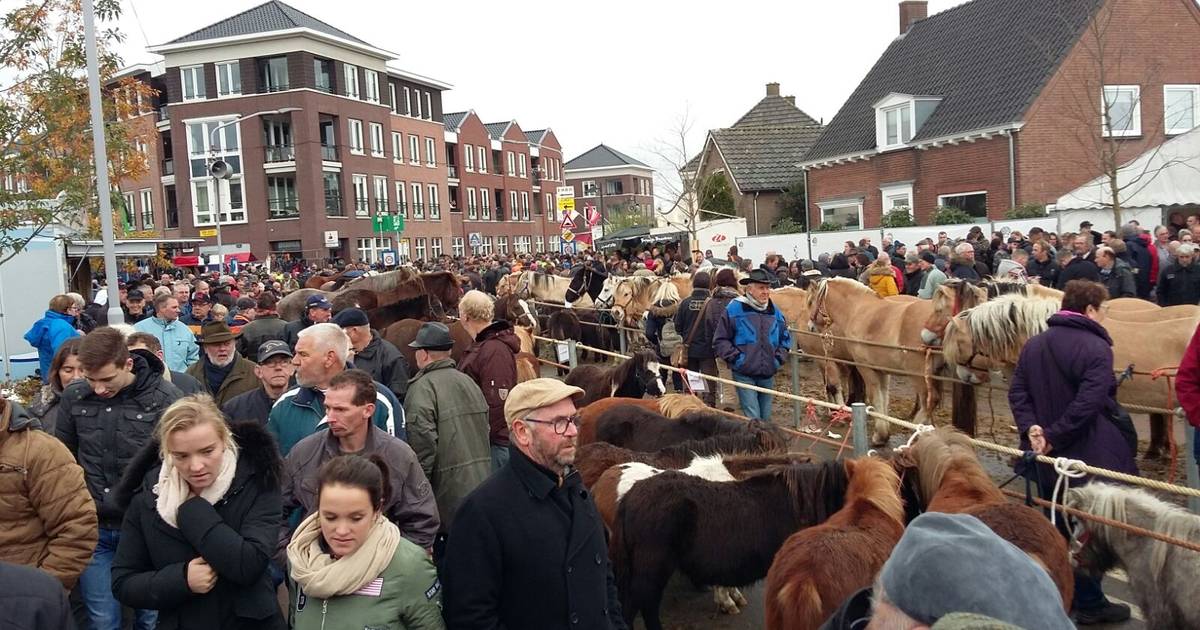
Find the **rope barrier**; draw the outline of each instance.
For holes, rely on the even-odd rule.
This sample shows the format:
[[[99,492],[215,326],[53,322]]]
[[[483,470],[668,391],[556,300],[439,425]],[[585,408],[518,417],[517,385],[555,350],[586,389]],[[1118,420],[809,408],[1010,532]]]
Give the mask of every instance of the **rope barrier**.
[[[1056,506],[1049,501],[1036,497],[1031,497],[1032,502],[1043,508],[1060,510],[1073,517],[1098,523],[1123,530],[1133,534],[1149,538],[1195,552],[1200,552],[1200,544],[1185,540],[1178,539],[1164,534],[1074,508],[1063,505]],[[1001,493],[1012,498],[1017,499],[1024,503],[1025,499],[1024,494],[1002,488]]]

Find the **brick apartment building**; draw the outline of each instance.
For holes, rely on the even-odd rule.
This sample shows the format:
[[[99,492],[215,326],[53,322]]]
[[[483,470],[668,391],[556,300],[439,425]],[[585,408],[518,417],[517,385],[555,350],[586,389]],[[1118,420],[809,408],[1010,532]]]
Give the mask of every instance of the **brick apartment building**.
[[[655,205],[653,180],[654,170],[644,163],[604,144],[600,144],[567,162],[564,168],[566,184],[574,189],[577,211],[581,214],[576,218],[577,230],[584,239],[590,241],[590,234],[583,224],[591,209],[597,210],[606,222],[611,213],[632,211],[642,214],[647,220],[647,225],[654,225],[654,213]]]
[[[1022,203],[1052,203],[1061,195],[1101,174],[1096,164],[1101,144],[1114,137],[1121,163],[1196,125],[1200,116],[1200,64],[1196,64],[1195,43],[1200,37],[1200,12],[1194,0],[975,0],[926,18],[926,2],[900,2],[900,32],[804,157],[811,225],[827,221],[876,228],[885,212],[905,207],[919,223],[928,223],[937,206],[957,207],[982,220],[1003,218],[1005,211]],[[1103,122],[1104,102],[1112,125]]]

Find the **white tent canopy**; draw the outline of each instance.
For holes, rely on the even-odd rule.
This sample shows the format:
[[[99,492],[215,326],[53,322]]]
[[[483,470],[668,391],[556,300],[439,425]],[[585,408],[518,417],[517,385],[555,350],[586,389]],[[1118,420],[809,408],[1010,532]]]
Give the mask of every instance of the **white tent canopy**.
[[[1197,127],[1143,153],[1120,168],[1117,179],[1120,188],[1121,206],[1129,209],[1194,204],[1200,204],[1200,127]],[[1112,199],[1109,178],[1102,175],[1059,198],[1051,208],[1059,211],[1110,208]]]

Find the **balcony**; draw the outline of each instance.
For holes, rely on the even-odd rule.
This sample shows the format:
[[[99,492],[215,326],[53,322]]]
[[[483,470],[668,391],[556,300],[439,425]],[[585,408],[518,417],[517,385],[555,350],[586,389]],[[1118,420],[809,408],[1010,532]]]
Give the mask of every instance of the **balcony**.
[[[355,197],[355,210],[356,216],[369,216],[369,201],[367,197]]]
[[[156,116],[156,122],[165,122],[170,120],[169,109],[167,106],[162,106],[157,109]]]
[[[411,205],[412,211],[414,218],[422,218],[424,215],[424,207],[425,207],[423,203],[415,203]]]
[[[436,203],[428,204],[429,213],[431,217],[436,217],[440,216],[440,205]]]
[[[337,148],[336,146],[321,144],[321,150],[322,160],[330,162],[339,162]]]
[[[165,177],[168,176],[172,176],[175,174],[174,159],[167,159],[162,161],[161,170],[161,176]]]
[[[467,207],[468,211],[468,216],[472,218],[476,217],[478,210],[478,206],[470,203]]]
[[[277,83],[279,84],[263,85],[259,85],[257,89],[257,93],[262,94],[284,91],[290,89],[289,83]]]
[[[298,201],[295,196],[285,196],[281,197],[272,197],[268,198],[269,219],[280,219],[295,218],[299,217],[299,210]]]
[[[288,144],[286,145],[271,145],[264,147],[265,153],[265,163],[291,162],[295,162],[295,149],[293,145]]]
[[[330,94],[334,94],[335,92],[333,85],[330,83],[323,83],[319,81],[313,86],[316,90]]]
[[[455,165],[448,165],[448,177],[452,179],[459,179],[458,167]]]
[[[408,204],[404,202],[398,202],[396,205],[396,210],[399,215],[403,217],[407,216]]]
[[[340,194],[330,191],[326,191],[324,197],[325,210],[327,217],[345,217],[345,212],[342,203],[342,199]]]
[[[539,186],[542,182],[542,177],[540,172],[538,169],[534,169],[532,173],[532,186]]]

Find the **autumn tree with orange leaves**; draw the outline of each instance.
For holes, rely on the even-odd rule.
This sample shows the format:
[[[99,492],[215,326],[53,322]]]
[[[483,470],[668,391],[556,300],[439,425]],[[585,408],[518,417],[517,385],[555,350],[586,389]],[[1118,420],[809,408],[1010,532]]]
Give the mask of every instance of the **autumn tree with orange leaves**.
[[[20,0],[0,13],[0,67],[4,70],[0,85],[0,175],[6,184],[0,187],[0,265],[19,253],[27,243],[51,225],[61,223],[76,226],[86,232],[96,230],[98,207],[88,99],[83,17],[78,0]],[[147,168],[146,157],[137,150],[134,141],[145,132],[129,124],[139,100],[148,107],[154,94],[147,86],[130,81],[111,81],[121,62],[112,47],[124,38],[114,26],[120,15],[120,0],[95,0],[100,79],[104,90],[105,135],[111,182],[141,176]],[[119,232],[123,222],[113,221]],[[118,199],[115,189],[109,196]]]

